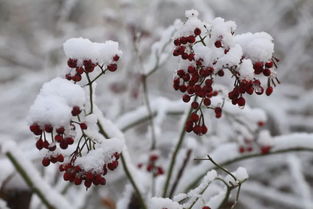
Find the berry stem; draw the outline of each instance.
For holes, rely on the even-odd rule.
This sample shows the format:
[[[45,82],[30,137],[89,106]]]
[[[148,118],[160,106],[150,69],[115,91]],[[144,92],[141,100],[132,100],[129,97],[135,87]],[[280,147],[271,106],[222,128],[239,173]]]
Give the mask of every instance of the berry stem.
[[[93,92],[92,83],[88,73],[86,73],[86,77],[87,77],[89,83],[88,84],[89,88],[89,92],[90,106],[90,113],[88,114],[92,114],[93,112]]]
[[[174,166],[176,162],[177,155],[182,145],[183,140],[186,133],[185,128],[186,121],[187,121],[193,109],[190,105],[188,112],[185,116],[184,122],[182,127],[181,130],[178,141],[175,148],[173,153],[171,157],[171,160],[169,165],[168,172],[166,177],[166,181],[164,187],[162,196],[165,197],[166,197],[168,188],[169,188],[170,181],[172,174]],[[197,99],[197,96],[196,96],[193,101],[194,103]]]

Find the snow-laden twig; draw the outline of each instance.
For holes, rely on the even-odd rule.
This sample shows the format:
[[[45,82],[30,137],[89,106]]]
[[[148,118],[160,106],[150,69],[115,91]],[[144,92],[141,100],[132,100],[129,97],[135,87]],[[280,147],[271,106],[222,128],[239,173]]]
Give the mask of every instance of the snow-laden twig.
[[[46,207],[50,209],[64,209],[73,208],[72,204],[71,204],[60,194],[53,188],[48,184],[45,181],[40,175],[32,163],[24,156],[22,151],[18,147],[16,143],[12,141],[7,141],[3,146],[3,151],[19,173],[26,183],[38,196]]]
[[[250,154],[240,154],[238,151],[238,147],[235,143],[223,145],[211,153],[211,157],[217,162],[221,165],[224,166],[247,159],[272,155],[291,152],[302,151],[308,151],[313,152],[313,134],[297,133],[293,134],[274,137],[271,151],[267,154],[263,154],[259,152],[254,152]],[[207,162],[203,161],[203,162],[189,170],[188,175],[184,175],[182,178],[182,182],[190,182],[186,188],[178,188],[189,191],[188,190],[196,185],[199,181],[205,174],[209,170],[216,168],[211,165],[207,165]],[[227,153],[227,155],[224,154]]]

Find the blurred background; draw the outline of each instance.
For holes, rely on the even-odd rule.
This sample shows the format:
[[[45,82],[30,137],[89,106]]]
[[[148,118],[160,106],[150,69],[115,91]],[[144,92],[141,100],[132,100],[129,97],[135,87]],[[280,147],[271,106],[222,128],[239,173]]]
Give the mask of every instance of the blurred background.
[[[202,19],[210,20],[215,17],[222,17],[226,20],[233,20],[238,24],[237,33],[266,31],[273,36],[275,45],[275,56],[281,60],[277,72],[281,83],[271,97],[249,97],[250,106],[264,109],[268,117],[268,128],[273,136],[282,135],[295,132],[313,132],[313,0],[146,0],[96,0],[92,1],[74,0],[0,0],[0,141],[9,139],[18,141],[25,151],[33,151],[35,142],[28,129],[26,118],[30,107],[43,83],[63,73],[66,66],[66,60],[61,46],[65,40],[72,37],[84,37],[93,41],[102,42],[109,39],[119,42],[123,55],[118,72],[104,78],[97,83],[97,102],[107,118],[115,121],[123,114],[143,104],[142,88],[139,84],[142,60],[144,65],[149,59],[152,44],[160,39],[165,29],[174,23],[175,19],[184,19],[185,10],[194,8],[199,11]],[[244,163],[251,177],[251,185],[241,193],[239,209],[257,209],[302,208],[309,209],[308,205],[297,202],[308,201],[312,203],[313,174],[312,169],[313,158],[310,152],[287,156],[276,156],[274,161],[266,158],[249,160]],[[169,58],[148,81],[149,93],[153,97],[165,97],[175,100],[180,98],[172,89],[172,80],[175,69],[173,59]],[[28,199],[32,196],[21,180],[4,186],[6,174],[4,161],[0,161],[0,172],[4,177],[0,179],[0,198],[15,202],[19,192],[27,192],[22,197]],[[96,200],[84,208],[115,208],[109,203],[117,199],[120,191],[111,185],[90,198]],[[293,171],[294,160],[301,163],[303,176],[308,193],[303,195],[295,184],[297,176]],[[133,141],[138,137],[142,138],[142,143],[146,144],[145,126],[140,126],[135,130],[128,132],[130,146],[134,148],[139,147]],[[0,159],[5,158],[0,152]],[[168,135],[174,135],[174,130]]]

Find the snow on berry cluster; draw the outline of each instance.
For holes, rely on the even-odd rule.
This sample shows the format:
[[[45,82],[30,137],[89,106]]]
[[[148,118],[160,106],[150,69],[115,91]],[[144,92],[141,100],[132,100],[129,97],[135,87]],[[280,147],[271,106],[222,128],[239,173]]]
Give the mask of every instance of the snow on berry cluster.
[[[212,22],[206,23],[198,19],[198,12],[195,10],[190,10],[185,12],[187,19],[185,23],[181,22],[177,23],[177,31],[174,38],[174,47],[173,55],[180,59],[179,68],[173,81],[173,88],[183,93],[182,100],[187,103],[191,101],[192,112],[186,123],[186,132],[193,132],[198,135],[204,134],[208,131],[204,118],[202,108],[214,109],[216,119],[222,117],[222,110],[224,102],[217,104],[213,104],[214,98],[221,94],[221,90],[215,89],[217,79],[225,76],[233,85],[232,90],[228,92],[228,97],[235,106],[244,107],[246,103],[245,94],[255,94],[260,95],[264,93],[269,96],[273,91],[273,87],[279,82],[276,76],[275,68],[277,67],[278,58],[273,57],[274,47],[272,36],[264,32],[235,35],[236,24],[232,21],[225,21],[221,18],[215,18]]]
[[[43,166],[48,166],[52,163],[60,162],[59,170],[64,173],[63,178],[78,185],[82,183],[88,188],[92,184],[97,185],[106,183],[105,176],[108,170],[115,170],[118,166],[118,160],[124,145],[122,140],[118,139],[105,139],[98,134],[97,117],[93,112],[92,94],[89,89],[89,107],[86,94],[87,90],[83,88],[91,88],[93,83],[108,70],[113,72],[117,69],[117,65],[121,52],[118,48],[118,43],[112,41],[108,41],[104,43],[93,43],[87,39],[79,38],[74,38],[64,42],[64,50],[67,57],[69,58],[67,63],[70,68],[70,72],[65,75],[66,79],[62,78],[56,78],[44,84],[34,103],[30,109],[29,118],[30,130],[36,137],[36,146],[38,150],[45,150],[45,155],[42,161]],[[88,81],[86,85],[79,85],[75,84],[83,78]],[[99,74],[91,76],[91,73],[96,71],[96,67],[98,67]],[[66,150],[68,150],[72,153],[69,156]]]
[[[95,71],[100,75],[104,74],[106,70],[113,72],[117,70],[117,63],[122,53],[119,49],[118,43],[113,41],[106,41],[105,43],[101,43],[91,42],[90,40],[82,38],[73,38],[66,41],[63,46],[65,54],[68,59],[67,63],[69,68],[66,74],[66,79],[71,80],[78,82],[82,80],[82,76],[84,73],[89,76],[92,76],[89,74],[94,72],[97,66],[98,66],[100,70]]]

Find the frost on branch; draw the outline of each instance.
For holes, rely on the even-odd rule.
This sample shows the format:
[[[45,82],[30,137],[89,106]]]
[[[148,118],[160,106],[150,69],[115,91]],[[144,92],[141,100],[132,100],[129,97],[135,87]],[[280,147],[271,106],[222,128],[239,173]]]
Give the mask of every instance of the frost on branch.
[[[191,101],[192,112],[186,124],[185,130],[200,135],[206,134],[208,130],[205,124],[202,108],[213,109],[216,118],[222,117],[223,107],[226,99],[223,92],[216,88],[216,84],[221,79],[218,77],[226,77],[227,82],[233,84],[226,94],[233,104],[243,108],[246,104],[245,94],[251,95],[254,94],[260,95],[264,93],[264,89],[267,96],[272,95],[273,87],[279,82],[276,76],[275,70],[278,60],[273,56],[274,48],[273,40],[271,36],[264,32],[254,34],[250,33],[235,35],[236,25],[233,21],[226,21],[221,18],[216,18],[210,22],[203,22],[198,17],[198,12],[194,10],[186,11],[187,19],[185,23],[181,22],[177,23],[177,31],[174,37],[174,46],[173,55],[179,58],[180,62],[173,83],[174,89],[183,93],[182,100],[187,103]],[[217,104],[213,104],[214,97],[222,96],[223,100]]]
[[[97,124],[99,119],[94,113],[94,101],[93,83],[108,70],[112,72],[117,71],[117,63],[122,53],[118,48],[118,43],[112,41],[108,41],[104,43],[93,43],[87,39],[79,38],[68,39],[64,44],[64,50],[68,59],[67,63],[69,68],[65,76],[66,79],[60,78],[56,78],[49,82],[44,84],[40,92],[30,110],[29,117],[30,129],[36,137],[36,147],[44,152],[45,156],[42,160],[43,166],[48,166],[52,163],[60,162],[59,170],[64,173],[63,177],[65,181],[73,182],[77,185],[83,183],[88,188],[92,185],[107,184],[104,177],[109,170],[114,171],[118,166],[118,161],[124,146],[124,139],[117,138],[105,139],[103,135],[99,134],[99,128]],[[68,155],[65,151],[70,145],[74,145],[75,149],[71,149],[72,154]],[[81,80],[85,81],[79,85],[75,84]]]

